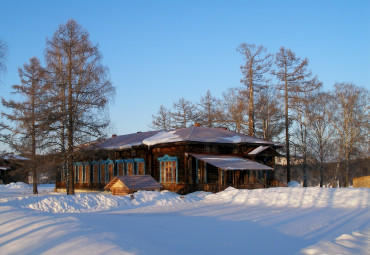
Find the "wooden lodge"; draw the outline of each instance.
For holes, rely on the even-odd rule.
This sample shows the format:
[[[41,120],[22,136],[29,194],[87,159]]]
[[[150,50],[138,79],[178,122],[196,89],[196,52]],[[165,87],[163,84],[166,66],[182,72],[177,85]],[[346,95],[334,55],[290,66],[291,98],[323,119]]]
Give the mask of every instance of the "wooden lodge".
[[[199,190],[217,192],[225,189],[230,186],[249,189],[275,186],[273,175],[274,157],[279,155],[276,151],[280,144],[218,128],[212,128],[193,126],[192,127],[168,131],[160,131],[140,132],[132,134],[117,136],[101,141],[97,141],[80,149],[85,151],[74,165],[75,191],[103,190],[115,177],[131,175],[151,175],[164,189],[184,194]],[[66,173],[61,172],[56,183],[56,191],[65,191],[65,181]]]

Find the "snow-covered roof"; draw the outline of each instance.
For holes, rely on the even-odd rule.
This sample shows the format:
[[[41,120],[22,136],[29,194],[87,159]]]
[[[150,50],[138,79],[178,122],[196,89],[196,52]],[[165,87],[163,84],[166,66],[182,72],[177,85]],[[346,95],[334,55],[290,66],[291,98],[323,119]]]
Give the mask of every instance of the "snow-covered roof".
[[[270,147],[268,146],[260,146],[258,147],[252,151],[247,154],[249,155],[256,155],[265,150]]]
[[[0,159],[9,160],[28,160],[30,159],[21,156],[9,153],[7,154],[0,155]]]
[[[254,161],[240,157],[235,156],[223,155],[198,154],[192,153],[188,153],[192,156],[198,159],[215,166],[224,170],[273,170],[272,168]]]
[[[162,187],[152,176],[148,175],[126,175],[124,176],[118,176],[114,178],[106,185],[105,189],[108,189],[114,185],[117,181],[121,181],[126,187],[132,191],[145,190],[153,190],[162,188]]]
[[[143,132],[113,137],[103,141],[94,144],[95,149],[100,149],[112,150],[121,149],[128,149],[134,146],[144,145],[151,146],[164,143],[183,142],[221,143],[224,144],[241,144],[245,143],[275,146],[280,146],[279,144],[269,141],[241,134],[231,131],[219,128],[213,128],[192,126],[188,128],[178,129],[170,131],[165,130],[157,131]]]
[[[11,168],[9,167],[0,166],[0,170],[6,170],[4,171],[8,170],[11,170]]]
[[[93,145],[88,146],[87,149],[99,149],[114,150],[125,149],[129,149],[135,146],[143,145],[143,141],[147,138],[152,137],[162,131],[152,131],[148,132],[141,132],[130,134],[117,136],[104,140],[100,142],[93,143]]]

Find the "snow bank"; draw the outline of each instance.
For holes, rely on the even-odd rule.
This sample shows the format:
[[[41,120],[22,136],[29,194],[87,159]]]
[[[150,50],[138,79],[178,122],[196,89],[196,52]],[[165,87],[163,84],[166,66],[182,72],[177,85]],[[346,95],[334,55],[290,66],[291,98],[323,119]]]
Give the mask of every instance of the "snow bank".
[[[5,184],[0,184],[0,192],[5,193],[9,193],[28,194],[32,194],[33,187],[32,185],[21,182],[17,182],[17,183],[12,182],[12,183],[4,185]],[[53,191],[55,186],[55,184],[41,184],[43,185],[38,185],[38,192],[41,193],[49,193]]]
[[[325,189],[316,187],[308,188],[274,188],[250,190],[240,190],[230,187],[225,190],[225,191],[209,195],[205,197],[205,201],[212,202],[236,203],[254,205],[262,205],[284,207],[294,207],[298,208],[319,207],[346,208],[364,208],[370,205],[370,189],[363,188],[361,189],[346,188],[332,189]]]
[[[301,253],[309,255],[318,254],[369,254],[370,234],[370,227],[361,231],[355,231],[350,234],[344,234],[338,237],[332,241],[321,241],[318,243],[301,250]]]
[[[289,187],[301,187],[300,183],[296,181],[291,181],[286,185]]]
[[[365,188],[361,189],[346,188],[340,189],[306,188],[278,188],[247,190],[241,190],[230,187],[223,191],[215,194],[203,192],[198,192],[182,196],[172,192],[166,191],[159,192],[151,191],[141,191],[134,193],[134,200],[129,196],[115,196],[104,193],[86,193],[69,196],[61,194],[36,195],[6,199],[2,199],[1,202],[34,210],[56,213],[77,213],[98,212],[102,211],[153,206],[169,207],[186,203],[199,202],[206,204],[212,203],[217,204],[228,203],[232,204],[259,205],[274,207],[282,207],[305,208],[313,207],[318,208],[326,207],[337,208],[365,208],[369,206],[370,202],[370,190]],[[30,194],[33,186],[22,183],[12,183],[12,184],[0,186],[0,191],[4,192],[6,189],[9,193],[17,190],[24,194]]]
[[[15,189],[20,190],[20,189],[24,190],[28,190],[28,189],[33,186],[31,186],[28,184],[26,184],[22,182],[18,182],[16,183],[12,182],[12,183],[5,185],[0,185],[0,189],[11,189],[9,190]]]
[[[103,193],[83,193],[70,196],[57,193],[46,195],[33,195],[29,196],[4,199],[0,201],[4,205],[14,206],[24,208],[40,211],[55,213],[78,213],[99,212],[103,211],[151,206],[171,206],[173,205],[199,201],[205,197],[209,193],[203,192],[199,192],[183,196],[167,191],[158,192],[152,191],[141,191],[134,193],[134,199],[131,199],[130,195],[124,196],[115,196]],[[21,184],[16,184],[6,185],[2,190],[17,190],[24,194],[27,189],[28,191],[30,185],[19,183]],[[31,190],[27,192],[30,194]]]

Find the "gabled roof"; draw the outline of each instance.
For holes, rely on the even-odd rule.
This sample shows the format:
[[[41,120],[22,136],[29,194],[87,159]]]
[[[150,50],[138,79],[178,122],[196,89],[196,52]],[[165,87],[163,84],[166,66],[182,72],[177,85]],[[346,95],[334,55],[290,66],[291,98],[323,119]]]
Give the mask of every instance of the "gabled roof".
[[[236,156],[224,155],[218,155],[202,154],[188,153],[192,156],[198,159],[224,170],[272,170],[274,169],[270,167],[256,162],[251,160]]]
[[[244,143],[261,145],[280,146],[280,144],[265,140],[241,134],[231,131],[219,128],[213,128],[192,126],[188,128],[178,129],[170,131],[165,130],[157,131],[144,132],[118,136],[110,138],[101,142],[94,143],[93,148],[98,149],[114,150],[121,149],[128,149],[134,146],[146,145],[151,146],[159,144],[179,142],[195,142],[210,143],[233,144],[242,144]]]
[[[275,150],[269,146],[260,146],[256,148],[255,149],[248,153],[248,155],[253,156],[255,156],[259,154],[265,155],[281,156],[280,155],[276,150]],[[262,153],[263,151],[263,154]]]
[[[118,176],[114,178],[106,185],[104,189],[108,189],[112,187],[115,183],[119,181],[123,183],[128,189],[132,191],[145,190],[153,190],[162,188],[162,187],[152,176],[148,175],[127,175],[123,176]]]

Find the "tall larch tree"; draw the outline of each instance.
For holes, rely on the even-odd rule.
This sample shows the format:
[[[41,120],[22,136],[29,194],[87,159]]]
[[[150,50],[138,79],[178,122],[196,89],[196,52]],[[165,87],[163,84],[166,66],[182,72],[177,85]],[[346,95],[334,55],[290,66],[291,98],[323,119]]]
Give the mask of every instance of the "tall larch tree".
[[[240,67],[243,77],[241,81],[246,87],[248,95],[248,124],[249,130],[248,132],[250,136],[255,136],[255,102],[254,98],[255,92],[258,92],[260,88],[266,86],[268,81],[266,76],[269,72],[272,64],[273,58],[272,54],[266,54],[266,49],[262,46],[257,46],[253,44],[242,43],[237,49],[238,52],[243,55],[245,60],[245,64]]]
[[[322,84],[318,83],[311,82],[312,76],[311,72],[308,68],[308,58],[302,59],[298,57],[292,50],[281,47],[279,51],[275,56],[275,64],[277,69],[272,72],[276,77],[278,81],[277,89],[282,90],[284,98],[285,113],[284,111],[285,119],[285,131],[286,149],[287,171],[287,182],[290,182],[290,139],[289,128],[291,123],[290,112],[291,104],[291,100],[296,97],[302,93],[306,93],[316,89]],[[307,86],[307,83],[311,83],[312,87]]]
[[[44,68],[40,66],[40,61],[35,57],[30,59],[30,64],[24,64],[23,68],[18,68],[19,76],[21,81],[21,85],[13,85],[14,94],[20,95],[23,100],[21,101],[9,100],[2,99],[2,105],[12,112],[7,113],[5,112],[1,113],[10,121],[15,125],[11,125],[3,126],[10,131],[9,138],[7,140],[12,148],[30,158],[30,164],[33,175],[33,194],[37,194],[37,168],[38,154],[45,149],[45,137],[48,131],[47,121],[44,116],[47,116],[48,107],[48,101],[46,97],[47,93],[46,73]]]
[[[79,145],[102,136],[109,123],[109,117],[107,111],[108,103],[113,100],[115,90],[110,81],[108,75],[108,69],[101,64],[102,56],[97,46],[92,43],[88,32],[82,27],[75,20],[71,19],[65,24],[60,25],[58,29],[50,40],[47,40],[47,46],[46,55],[48,72],[53,76],[52,82],[53,86],[55,107],[56,111],[54,125],[55,129],[55,133],[60,135],[60,150],[64,155],[64,162],[67,167],[67,195],[74,195],[74,177],[73,164],[75,153],[75,147]]]

